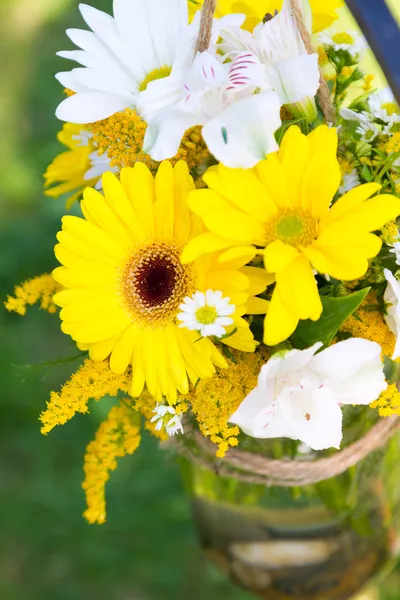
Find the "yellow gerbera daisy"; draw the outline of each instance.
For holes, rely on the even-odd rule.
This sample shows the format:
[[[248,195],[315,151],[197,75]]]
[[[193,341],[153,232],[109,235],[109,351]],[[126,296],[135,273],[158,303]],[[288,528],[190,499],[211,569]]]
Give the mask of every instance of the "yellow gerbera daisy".
[[[400,198],[383,194],[369,200],[382,187],[376,183],[360,185],[347,193],[331,206],[341,181],[340,167],[337,158],[337,130],[322,124],[308,136],[303,135],[297,126],[292,126],[284,136],[279,152],[271,155],[251,170],[228,169],[222,165],[210,168],[203,177],[210,189],[194,191],[188,197],[188,205],[200,217],[209,231],[190,242],[183,252],[182,261],[187,262],[216,246],[222,247],[239,246],[242,252],[248,243],[264,248],[265,268],[276,276],[276,284],[265,323],[264,340],[267,345],[276,345],[290,336],[296,328],[300,319],[318,320],[323,310],[313,269],[341,280],[354,280],[364,275],[368,268],[368,260],[379,253],[382,243],[381,239],[371,233],[400,214]]]
[[[45,194],[50,197],[57,198],[64,194],[72,192],[72,195],[68,198],[67,207],[69,207],[82,196],[83,189],[88,186],[94,186],[100,178],[98,177],[88,180],[85,177],[91,167],[90,156],[95,149],[88,136],[82,139],[83,126],[69,123],[66,123],[58,134],[57,137],[60,142],[70,150],[59,154],[48,167],[44,176],[45,180]]]
[[[246,15],[246,20],[243,27],[249,31],[253,31],[254,27],[262,21],[267,13],[274,14],[275,10],[281,10],[283,2],[283,0],[217,0],[217,4],[216,17],[220,18],[231,13],[241,13]],[[336,10],[343,5],[343,0],[310,0],[313,16],[313,32],[318,32],[329,27],[338,17]],[[196,11],[203,6],[203,0],[189,0],[189,13],[192,18]]]
[[[102,361],[110,355],[110,369],[118,375],[132,365],[131,396],[140,396],[146,383],[149,392],[158,399],[165,395],[171,403],[176,400],[177,390],[184,394],[188,393],[188,377],[194,384],[198,379],[211,376],[215,371],[214,365],[226,367],[226,361],[208,337],[199,339],[199,332],[181,328],[176,318],[183,300],[195,291],[220,290],[236,307],[231,328],[233,335],[224,341],[231,346],[246,351],[254,351],[256,344],[247,322],[241,316],[247,313],[266,313],[267,302],[254,296],[265,290],[269,276],[264,270],[243,266],[255,255],[254,251],[214,252],[185,266],[181,264],[180,255],[187,242],[202,230],[201,222],[186,207],[186,195],[195,188],[186,164],[182,160],[174,167],[168,162],[162,163],[155,178],[143,163],[122,170],[120,182],[111,172],[103,176],[104,196],[93,189],[86,189],[81,206],[85,218],[65,216],[55,252],[62,265],[54,271],[54,278],[66,288],[55,296],[54,302],[61,307],[62,330],[73,338],[82,349],[87,349],[93,361]]]

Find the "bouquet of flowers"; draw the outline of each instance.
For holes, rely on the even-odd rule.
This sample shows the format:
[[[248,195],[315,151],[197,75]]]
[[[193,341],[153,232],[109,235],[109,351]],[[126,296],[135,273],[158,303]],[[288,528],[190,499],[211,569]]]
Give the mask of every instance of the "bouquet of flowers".
[[[83,362],[59,392],[53,392],[40,418],[43,434],[89,410],[89,401],[111,396],[117,400],[87,449],[84,464],[88,522],[105,522],[105,485],[119,458],[137,451],[143,426],[162,441],[173,435],[178,448],[196,453],[196,439],[209,439],[219,464],[235,447],[265,449],[270,440],[280,440],[293,457],[322,450],[329,456],[341,447],[345,419],[362,425],[399,414],[400,285],[396,277],[400,263],[400,238],[396,220],[400,215],[400,109],[390,90],[374,90],[373,77],[360,66],[366,43],[360,34],[343,31],[336,21],[341,0],[124,0],[113,0],[113,17],[83,3],[79,8],[89,30],[71,29],[66,32],[77,49],[58,53],[81,66],[57,74],[66,96],[55,112],[64,123],[58,139],[68,149],[55,158],[45,174],[45,194],[53,198],[66,197],[69,214],[63,218],[54,253],[61,266],[17,287],[5,307],[22,315],[35,302],[50,313],[59,312],[62,332],[76,342]]]

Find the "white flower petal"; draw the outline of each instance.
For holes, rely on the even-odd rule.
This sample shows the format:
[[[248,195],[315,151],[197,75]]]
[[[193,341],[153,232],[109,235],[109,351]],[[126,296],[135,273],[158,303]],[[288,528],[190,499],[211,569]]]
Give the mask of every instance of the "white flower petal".
[[[276,377],[283,377],[287,374],[304,369],[310,362],[313,358],[316,352],[322,347],[323,343],[319,342],[307,349],[303,350],[293,349],[282,354],[280,353],[273,355],[270,359],[261,369],[259,377],[259,383],[261,383]]]
[[[385,268],[384,273],[388,284],[384,294],[384,300],[387,305],[387,313],[384,318],[389,328],[396,338],[396,343],[392,359],[396,359],[400,357],[400,286],[397,280],[389,270]]]
[[[147,153],[156,161],[161,161],[174,156],[177,154],[183,136],[186,130],[194,126],[199,124],[198,119],[195,115],[184,113],[176,108],[170,108],[157,114],[154,119],[149,122],[144,140],[143,149]]]
[[[57,118],[64,121],[73,123],[86,124],[95,122],[104,119],[117,112],[121,111],[129,106],[125,97],[99,92],[86,92],[76,94],[64,100],[58,107],[56,113]]]
[[[156,116],[158,112],[172,106],[180,101],[182,96],[181,85],[181,78],[172,75],[168,77],[150,82],[145,90],[139,93],[137,101],[137,109],[139,114],[146,122],[150,122]]]
[[[268,154],[278,149],[274,134],[281,124],[280,112],[281,104],[277,95],[272,92],[254,95],[249,98],[240,100],[230,106],[218,116],[204,125],[203,130],[203,137],[211,153],[221,162],[230,168],[252,168]]]
[[[301,55],[276,63],[267,70],[267,80],[270,86],[277,92],[282,104],[290,104],[299,102],[306,97],[314,97],[318,90],[320,83],[320,77],[317,53],[310,55]]]

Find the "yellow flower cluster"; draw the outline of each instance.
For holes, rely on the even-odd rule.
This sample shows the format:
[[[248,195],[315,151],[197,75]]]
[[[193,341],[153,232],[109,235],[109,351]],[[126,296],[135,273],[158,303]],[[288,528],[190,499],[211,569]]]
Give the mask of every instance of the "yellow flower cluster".
[[[6,309],[10,312],[15,312],[23,317],[27,311],[27,306],[31,306],[40,302],[40,308],[50,313],[55,313],[57,308],[53,301],[54,295],[61,290],[62,286],[54,280],[51,274],[43,274],[27,281],[16,287],[14,291],[14,296],[8,296],[5,305]]]
[[[364,304],[356,314],[351,316],[344,324],[341,330],[350,333],[354,337],[366,339],[378,343],[382,348],[382,356],[392,356],[395,346],[395,338],[393,334],[389,329],[385,322],[382,314],[378,309],[376,295],[372,292],[367,297]],[[377,306],[376,310],[369,310],[366,306],[373,306],[375,303]]]
[[[52,392],[46,410],[39,416],[42,423],[41,433],[48,434],[55,426],[64,424],[71,419],[77,413],[88,413],[88,400],[93,399],[98,401],[107,395],[115,397],[119,391],[128,392],[130,381],[129,371],[121,375],[116,375],[110,370],[108,361],[95,362],[87,358],[84,363],[63,387],[60,392]]]
[[[103,524],[106,519],[105,485],[110,476],[110,472],[115,470],[117,466],[117,459],[134,453],[140,444],[140,436],[141,418],[139,414],[126,405],[122,404],[112,408],[107,418],[100,426],[93,441],[88,445],[84,460],[85,479],[81,487],[85,490],[87,507],[84,516],[90,524]]]
[[[143,151],[143,143],[147,125],[133,109],[126,109],[125,111],[117,113],[106,119],[87,126],[93,135],[93,140],[99,147],[98,155],[107,154],[113,167],[116,166],[120,169],[127,167],[133,167],[138,161],[143,162],[154,175],[158,168],[159,164]],[[189,170],[196,181],[204,172],[210,162],[211,156],[202,138],[200,127],[194,127],[186,132],[182,140],[180,148],[177,154],[170,162],[175,165],[179,160],[183,160],[187,163]]]
[[[397,132],[393,134],[385,145],[385,150],[388,155],[395,153],[400,152],[400,132]]]
[[[213,377],[199,382],[188,398],[191,403],[191,407],[203,435],[207,437],[218,446],[216,457],[223,458],[230,447],[238,446],[239,427],[228,425],[228,419],[232,416],[246,396],[256,387],[261,366],[268,360],[265,351],[255,354],[242,354],[238,352],[234,353],[235,362],[230,359],[228,370],[219,370]]]
[[[377,408],[381,417],[387,417],[393,415],[400,415],[400,394],[396,384],[389,385],[387,389],[381,394],[378,400],[371,404],[371,408]]]
[[[392,244],[398,241],[399,241],[399,230],[395,222],[393,221],[392,221],[383,226],[381,232],[381,237],[386,244]]]
[[[340,167],[340,168],[342,175],[349,174],[353,171],[354,167],[354,164],[350,161],[345,158],[340,158],[338,159]]]

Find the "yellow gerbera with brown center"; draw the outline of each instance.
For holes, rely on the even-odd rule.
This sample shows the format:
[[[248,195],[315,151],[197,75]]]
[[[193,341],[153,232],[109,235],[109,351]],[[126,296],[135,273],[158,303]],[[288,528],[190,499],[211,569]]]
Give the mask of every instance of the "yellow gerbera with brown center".
[[[281,10],[283,2],[283,0],[217,0],[217,4],[216,17],[220,18],[231,13],[241,13],[246,15],[246,20],[243,27],[249,31],[253,31],[254,27],[260,23],[268,13],[274,14],[275,10]],[[338,17],[336,10],[343,5],[343,0],[310,0],[313,16],[313,32],[318,32],[329,27]],[[204,0],[189,0],[189,13],[192,18],[196,11],[202,7]]]
[[[203,178],[210,189],[193,191],[188,198],[189,207],[202,219],[208,231],[190,242],[183,252],[182,259],[184,264],[215,247],[239,246],[241,252],[250,251],[249,243],[263,248],[265,266],[268,272],[276,275],[276,284],[265,323],[264,340],[267,345],[275,345],[288,338],[295,330],[300,319],[318,320],[321,316],[322,306],[313,270],[340,280],[354,280],[363,276],[368,268],[368,260],[379,253],[382,243],[381,239],[371,233],[400,214],[400,199],[385,194],[369,199],[381,189],[378,183],[363,184],[353,189],[331,205],[341,181],[340,167],[337,158],[337,131],[322,124],[308,136],[303,135],[297,126],[292,126],[284,136],[279,152],[271,155],[251,170],[228,169],[222,165],[210,168]]]
[[[180,263],[180,255],[189,240],[202,230],[201,222],[187,209],[186,195],[195,188],[186,164],[181,161],[173,168],[169,162],[162,163],[155,178],[143,163],[121,170],[121,181],[109,172],[103,176],[104,196],[92,189],[85,189],[82,208],[85,219],[72,216],[65,216],[55,252],[63,266],[54,270],[54,278],[66,288],[55,296],[55,303],[61,307],[62,330],[69,335],[98,362],[110,356],[110,368],[115,373],[122,373],[132,365],[132,396],[140,396],[146,383],[148,391],[159,400],[164,395],[174,403],[178,390],[183,394],[188,393],[188,377],[194,384],[198,379],[211,376],[215,372],[214,366],[227,367],[226,361],[209,338],[199,339],[199,333],[180,328],[176,318],[182,301],[196,291],[219,290],[236,306],[231,331],[237,331],[224,341],[233,347],[247,351],[255,351],[256,343],[247,323],[241,316],[249,312],[265,312],[267,303],[253,296],[263,292],[269,278],[264,270],[244,266],[255,253],[227,252],[212,253],[184,266]]]

